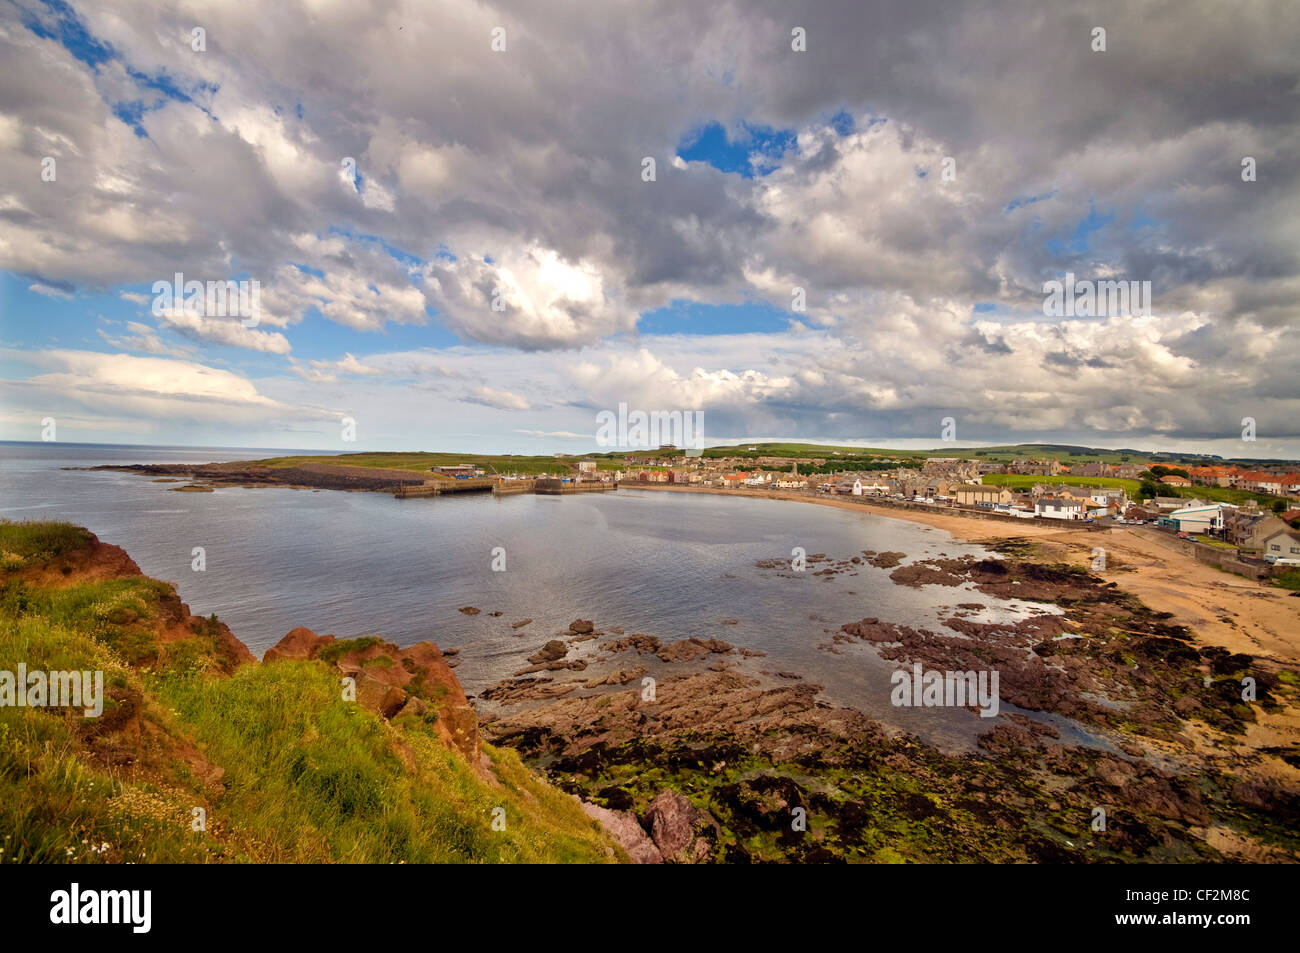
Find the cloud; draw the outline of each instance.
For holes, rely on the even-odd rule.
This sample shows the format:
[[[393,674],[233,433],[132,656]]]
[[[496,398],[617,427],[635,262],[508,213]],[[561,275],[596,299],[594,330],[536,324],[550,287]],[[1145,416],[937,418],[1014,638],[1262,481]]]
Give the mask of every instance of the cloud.
[[[515,433],[536,437],[591,440],[593,435],[590,433],[579,433],[568,431],[548,431],[524,429],[515,429]]]
[[[245,327],[239,318],[225,317],[208,317],[184,308],[164,309],[159,316],[162,323],[169,329],[196,340],[274,354],[288,354],[291,348],[287,338],[279,332],[268,332]]]
[[[548,6],[381,0],[365,10],[292,0],[273,24],[292,24],[293,45],[254,8],[230,4],[205,9],[205,28],[222,55],[191,55],[185,11],[107,0],[80,9],[94,55],[58,43],[50,10],[30,4],[0,8],[0,266],[31,286],[79,293],[187,276],[206,280],[246,275],[262,283],[262,329],[168,316],[164,329],[282,359],[281,387],[330,388],[365,400],[385,386],[531,418],[525,430],[583,432],[582,415],[627,393],[647,406],[704,407],[713,432],[835,436],[936,434],[938,417],[957,416],[964,436],[1202,439],[1235,433],[1246,414],[1290,433],[1298,391],[1284,355],[1295,352],[1300,286],[1300,130],[1294,108],[1300,23],[1283,0],[1227,8],[1213,0],[1188,0],[1178,8],[1093,0],[1054,10],[1023,0],[976,5],[819,3],[798,10],[809,51],[789,50],[790,7],[776,1]],[[757,300],[788,311],[795,287],[808,299],[795,327],[771,334],[637,335],[638,315],[679,300],[709,304]],[[1065,273],[1152,281],[1156,313],[1149,327],[1114,318],[1061,322],[1041,317],[1041,283]],[[675,156],[682,139],[711,121],[736,134],[751,126],[792,132],[794,145],[747,177]],[[329,337],[334,360],[292,361],[287,330],[317,315],[371,342]],[[419,349],[407,335],[436,322],[471,349]],[[490,51],[492,27],[508,29],[508,53]],[[1107,25],[1109,51],[1090,49],[1094,24]],[[389,332],[404,342],[386,355],[369,354]],[[59,163],[54,182],[36,173],[46,155]],[[656,181],[641,180],[643,157],[657,158]],[[1258,163],[1256,181],[1242,181],[1245,156]],[[155,346],[137,331],[133,350]]]
[[[309,367],[305,367],[298,361],[291,359],[291,369],[300,376],[307,380],[320,383],[338,381],[340,373],[346,374],[370,376],[384,375],[385,371],[380,368],[368,365],[355,358],[350,352],[338,361],[312,360]]]
[[[73,293],[67,290],[38,282],[28,286],[28,291],[47,297],[62,300],[70,300],[74,297]]]
[[[469,402],[504,410],[530,410],[529,402],[524,398],[508,391],[476,385],[468,388],[462,399]]]
[[[33,352],[5,349],[0,352],[7,360],[32,368],[34,373],[22,379],[4,381],[0,388],[14,405],[40,407],[53,414],[87,414],[148,421],[147,430],[157,429],[160,424],[175,425],[188,421],[210,424],[232,421],[241,425],[262,427],[293,422],[337,419],[337,411],[301,404],[284,403],[261,393],[251,380],[237,373],[187,360],[60,349]]]
[[[115,348],[158,355],[186,358],[193,357],[194,348],[176,347],[170,346],[161,340],[153,328],[140,322],[127,322],[127,329],[133,333],[128,335],[114,336],[100,328],[97,332],[102,339]]]

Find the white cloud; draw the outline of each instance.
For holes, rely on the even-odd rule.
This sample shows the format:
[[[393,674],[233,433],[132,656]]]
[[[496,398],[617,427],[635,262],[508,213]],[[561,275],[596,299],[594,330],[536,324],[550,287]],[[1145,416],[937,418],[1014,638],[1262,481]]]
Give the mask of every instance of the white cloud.
[[[73,294],[63,289],[40,283],[34,283],[28,286],[28,291],[48,297],[60,300],[70,300],[74,297]]]
[[[229,317],[208,317],[184,308],[164,309],[158,317],[167,328],[197,340],[274,354],[288,354],[291,348],[286,337],[278,332],[271,332],[245,327],[239,318]]]

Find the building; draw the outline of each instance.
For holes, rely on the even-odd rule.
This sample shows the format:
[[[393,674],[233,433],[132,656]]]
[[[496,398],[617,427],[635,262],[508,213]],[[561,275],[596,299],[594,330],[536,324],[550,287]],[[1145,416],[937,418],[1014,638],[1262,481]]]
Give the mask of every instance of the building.
[[[1160,478],[1160,483],[1164,485],[1184,487],[1193,485],[1188,478],[1171,474]]]
[[[854,480],[851,491],[852,495],[859,496],[880,496],[889,495],[890,491],[890,487],[886,484],[864,483],[860,478]]]
[[[1043,459],[1032,459],[1016,460],[1008,467],[1008,472],[1015,474],[1046,476],[1060,475],[1062,468],[1058,458],[1049,460]]]
[[[1077,499],[1054,497],[1041,497],[1035,503],[1034,509],[1035,515],[1047,518],[1069,520],[1077,520],[1083,517],[1083,503]]]
[[[1014,496],[1009,487],[977,484],[961,484],[952,488],[951,492],[958,504],[966,506],[1010,504]]]
[[[1216,535],[1223,533],[1225,522],[1225,512],[1237,509],[1232,504],[1217,503],[1203,506],[1187,507],[1169,512],[1166,517],[1172,526],[1179,531],[1191,533],[1208,533]]]
[[[1261,554],[1267,559],[1279,559],[1300,560],[1300,532],[1289,527],[1269,533],[1262,538],[1261,545]]]
[[[430,471],[440,475],[453,477],[462,476],[472,476],[483,475],[484,471],[468,464],[460,464],[449,466],[433,466]]]
[[[1236,520],[1231,520],[1226,536],[1228,540],[1235,543],[1240,550],[1256,553],[1263,553],[1265,541],[1276,534],[1292,529],[1289,525],[1275,516],[1260,514],[1239,514]]]
[[[1171,511],[1179,509],[1206,505],[1208,501],[1195,498],[1171,497],[1157,496],[1148,502],[1160,511]]]

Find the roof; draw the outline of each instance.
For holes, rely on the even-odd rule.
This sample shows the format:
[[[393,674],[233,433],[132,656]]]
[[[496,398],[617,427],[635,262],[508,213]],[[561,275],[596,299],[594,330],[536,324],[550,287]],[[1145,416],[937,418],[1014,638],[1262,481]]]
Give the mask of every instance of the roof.
[[[1176,516],[1180,514],[1212,510],[1219,511],[1225,508],[1237,508],[1232,504],[1220,503],[1206,505],[1185,507],[1174,511],[1169,514],[1171,516]]]

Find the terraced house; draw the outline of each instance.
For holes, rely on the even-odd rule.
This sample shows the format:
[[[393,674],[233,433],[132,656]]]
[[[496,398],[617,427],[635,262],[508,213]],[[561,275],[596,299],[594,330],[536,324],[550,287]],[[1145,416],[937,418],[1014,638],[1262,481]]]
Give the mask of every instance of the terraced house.
[[[1014,495],[1009,487],[977,484],[961,484],[953,489],[952,493],[958,505],[975,506],[982,504],[990,505],[1009,504],[1013,501]]]

